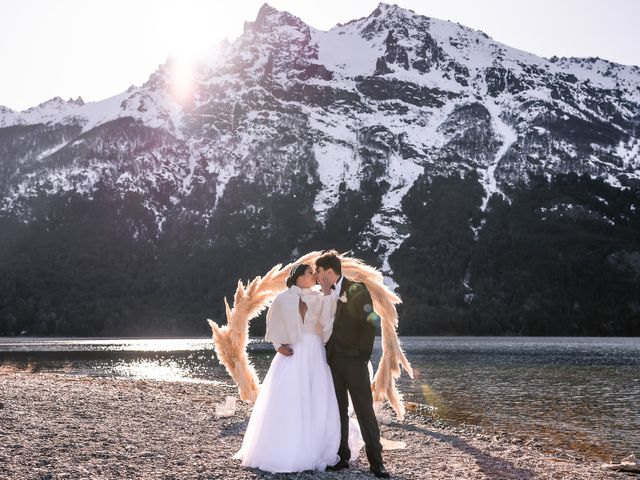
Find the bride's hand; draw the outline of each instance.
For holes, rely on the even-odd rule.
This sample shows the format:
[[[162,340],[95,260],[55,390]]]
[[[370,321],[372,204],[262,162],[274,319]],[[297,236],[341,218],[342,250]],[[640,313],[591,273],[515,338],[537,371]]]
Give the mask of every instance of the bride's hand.
[[[282,345],[278,348],[277,352],[285,356],[292,356],[294,352],[293,353],[293,349],[288,345]]]
[[[319,282],[322,289],[324,295],[327,295],[331,293],[331,283],[328,279],[326,275],[320,275],[319,278]]]

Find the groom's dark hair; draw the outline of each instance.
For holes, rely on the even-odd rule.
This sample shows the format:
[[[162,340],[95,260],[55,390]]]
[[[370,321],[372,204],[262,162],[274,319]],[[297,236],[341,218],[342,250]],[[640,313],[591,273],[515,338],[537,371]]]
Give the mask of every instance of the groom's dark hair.
[[[341,262],[338,256],[338,252],[334,250],[325,250],[321,256],[316,259],[315,263],[317,268],[320,267],[326,270],[330,268],[338,275],[342,275],[341,268]]]

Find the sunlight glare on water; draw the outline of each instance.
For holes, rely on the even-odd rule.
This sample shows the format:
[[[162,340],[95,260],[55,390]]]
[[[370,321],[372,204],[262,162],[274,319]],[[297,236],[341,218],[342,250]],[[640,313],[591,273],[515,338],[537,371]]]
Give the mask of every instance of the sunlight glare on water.
[[[190,371],[186,368],[182,367],[175,361],[161,362],[157,360],[148,360],[145,359],[131,362],[121,362],[113,366],[115,375],[137,379],[145,379],[149,380],[197,383],[202,383],[206,380],[192,378]],[[220,384],[220,381],[206,381],[208,383]]]

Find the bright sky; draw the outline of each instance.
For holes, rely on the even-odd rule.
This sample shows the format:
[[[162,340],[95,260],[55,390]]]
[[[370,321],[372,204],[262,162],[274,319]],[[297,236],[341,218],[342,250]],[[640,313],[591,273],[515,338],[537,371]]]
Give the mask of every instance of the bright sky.
[[[0,105],[22,110],[56,96],[65,98],[82,96],[85,101],[99,100],[119,93],[133,84],[140,85],[171,54],[200,53],[226,37],[231,41],[241,34],[244,21],[253,21],[264,0],[0,0]],[[625,64],[640,65],[640,0],[395,0],[387,0],[426,16],[454,21],[485,32],[499,42],[543,56],[597,56]],[[378,0],[270,0],[272,7],[293,13],[315,28],[327,30],[336,24],[369,15],[378,4]]]

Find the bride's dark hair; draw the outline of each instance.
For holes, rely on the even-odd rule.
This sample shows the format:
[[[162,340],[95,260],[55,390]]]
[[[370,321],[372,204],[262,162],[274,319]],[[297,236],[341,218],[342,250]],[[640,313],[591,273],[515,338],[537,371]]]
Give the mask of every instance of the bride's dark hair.
[[[288,288],[296,284],[297,279],[306,272],[307,268],[310,268],[310,265],[301,263],[295,266],[291,269],[289,276],[287,279],[286,284]]]

